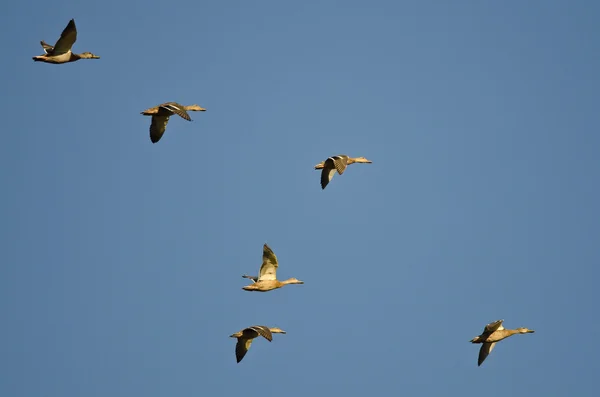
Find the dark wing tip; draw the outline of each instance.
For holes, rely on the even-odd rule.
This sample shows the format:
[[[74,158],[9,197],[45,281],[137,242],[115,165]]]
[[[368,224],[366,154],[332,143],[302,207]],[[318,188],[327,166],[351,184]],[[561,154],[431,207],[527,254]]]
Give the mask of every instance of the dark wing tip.
[[[153,144],[157,143],[161,139],[162,135],[160,134],[154,134],[151,130],[150,135],[150,139]]]
[[[245,356],[248,351],[246,347],[246,342],[238,338],[237,342],[236,343],[235,351],[236,359],[237,363],[240,363]]]
[[[490,352],[489,349],[487,349],[486,343],[483,343],[479,351],[478,360],[478,366],[482,366],[481,365],[486,359]]]
[[[275,255],[273,251],[266,242],[263,246],[263,256],[266,256],[270,258]]]
[[[328,169],[327,168],[323,168],[321,175],[321,185],[323,191],[329,183],[330,182]]]

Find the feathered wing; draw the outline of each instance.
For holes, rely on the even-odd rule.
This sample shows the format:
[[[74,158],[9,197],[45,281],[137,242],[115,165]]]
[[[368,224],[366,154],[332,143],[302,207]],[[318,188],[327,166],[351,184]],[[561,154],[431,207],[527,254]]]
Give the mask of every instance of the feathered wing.
[[[170,102],[159,105],[158,106],[175,114],[176,114],[186,120],[191,121],[191,119],[184,106],[174,102]]]
[[[235,350],[237,363],[238,363],[243,359],[250,347],[252,343],[252,339],[250,339],[238,338]]]
[[[254,338],[261,336],[268,340],[270,343],[272,340],[272,334],[269,328],[265,326],[257,325],[246,328],[242,332],[242,337],[239,337],[236,344],[236,359],[238,363],[243,359],[250,347]]]
[[[335,174],[336,170],[340,175],[346,170],[348,160],[348,156],[342,155],[334,156],[327,159],[324,164],[323,170],[321,176],[321,185],[323,190],[327,186]]]
[[[337,171],[340,175],[344,172],[347,166],[348,162],[348,156],[344,155],[337,155],[330,158],[332,159],[334,164]]]
[[[322,189],[326,189],[325,188],[329,183],[333,177],[336,171],[335,167],[328,167],[326,162],[321,174],[321,185]]]
[[[149,131],[150,131],[150,136],[152,143],[158,142],[162,137],[166,129],[169,120],[169,116],[152,115],[152,119],[151,124]]]
[[[478,366],[480,366],[491,352],[495,346],[496,342],[492,343],[483,343],[480,349],[478,359]]]
[[[263,249],[263,262],[260,269],[259,276],[259,281],[264,280],[276,280],[276,274],[278,266],[278,262],[276,256],[267,244],[264,244]]]
[[[272,334],[269,328],[265,326],[253,326],[248,328],[249,329],[257,333],[257,335],[253,337],[255,337],[259,335],[271,342],[272,340]]]
[[[67,26],[63,31],[60,37],[54,46],[53,55],[58,55],[66,53],[70,51],[77,38],[77,32],[75,24],[74,19],[71,19]]]
[[[486,325],[483,332],[484,334],[488,333],[492,333],[498,330],[500,330],[504,329],[502,325],[503,321],[504,320],[498,320],[496,321]]]

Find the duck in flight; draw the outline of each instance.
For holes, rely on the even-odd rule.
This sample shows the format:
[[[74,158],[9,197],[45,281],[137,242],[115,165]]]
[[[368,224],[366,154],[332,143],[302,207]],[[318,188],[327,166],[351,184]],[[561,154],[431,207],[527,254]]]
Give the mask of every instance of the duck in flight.
[[[321,174],[321,185],[323,190],[327,186],[335,174],[336,170],[341,176],[346,169],[348,165],[355,163],[373,163],[364,157],[353,158],[346,155],[337,155],[333,156],[318,164],[314,167],[316,170],[321,169],[323,170]]]
[[[480,366],[491,352],[495,346],[496,343],[504,339],[516,334],[534,333],[536,331],[526,328],[506,329],[502,326],[503,320],[498,320],[486,325],[481,335],[474,338],[469,342],[474,343],[481,343],[482,345],[479,352],[478,362],[478,366]]]
[[[276,275],[278,265],[278,261],[276,256],[268,245],[265,243],[263,247],[263,262],[260,268],[259,275],[258,277],[254,276],[243,275],[242,278],[247,278],[253,281],[253,283],[242,288],[247,291],[257,291],[264,292],[280,288],[288,284],[304,284],[304,282],[294,278],[282,281],[277,280]]]
[[[206,111],[206,109],[195,104],[186,106],[180,104],[175,102],[167,102],[145,110],[140,114],[148,116],[152,116],[152,119],[149,131],[150,131],[150,138],[153,143],[157,143],[162,137],[166,129],[166,127],[170,117],[175,114],[186,120],[191,121],[191,119],[187,111]]]
[[[40,43],[45,53],[45,54],[33,57],[33,60],[43,62],[55,64],[60,64],[74,62],[80,59],[99,59],[100,57],[89,52],[84,52],[80,54],[73,53],[71,49],[77,38],[77,31],[74,19],[71,19],[54,46],[52,46],[42,40]]]
[[[241,330],[231,335],[232,338],[237,338],[237,342],[235,350],[237,363],[239,363],[244,357],[248,351],[251,345],[253,340],[259,336],[262,336],[270,342],[272,341],[272,334],[277,333],[286,334],[286,332],[276,327],[269,327],[261,325],[256,325]]]

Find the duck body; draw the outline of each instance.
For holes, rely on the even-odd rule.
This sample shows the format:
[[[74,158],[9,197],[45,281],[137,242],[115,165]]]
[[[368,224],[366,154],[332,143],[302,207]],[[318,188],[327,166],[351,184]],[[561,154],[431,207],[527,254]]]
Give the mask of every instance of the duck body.
[[[60,64],[72,62],[76,61],[80,59],[99,59],[99,57],[94,55],[92,56],[86,56],[86,53],[80,54],[76,54],[69,51],[67,53],[56,55],[49,56],[47,55],[42,55],[33,57],[33,60],[36,61],[48,63],[53,64]]]
[[[265,292],[280,288],[287,284],[284,283],[277,280],[261,280],[242,288],[247,291],[252,291]]]
[[[67,52],[62,54],[51,56],[53,55],[47,55],[33,56],[33,60],[37,62],[42,62],[54,64],[59,64],[71,62],[75,61],[77,59],[73,59],[73,54],[70,50]]]

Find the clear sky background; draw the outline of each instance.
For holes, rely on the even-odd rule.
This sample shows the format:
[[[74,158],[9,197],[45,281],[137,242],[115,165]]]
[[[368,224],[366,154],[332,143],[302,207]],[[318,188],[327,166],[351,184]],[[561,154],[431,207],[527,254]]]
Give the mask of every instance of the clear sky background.
[[[597,395],[598,353],[599,206],[600,3],[596,1],[279,1],[42,1],[5,3],[0,18],[3,48],[0,103],[5,115],[0,148],[2,195],[0,294],[0,396],[37,397],[286,396],[592,396]],[[41,54],[40,39],[54,44],[71,17],[79,28],[75,52],[91,51],[102,58],[61,65],[34,63],[30,57]],[[263,294],[243,291],[242,273],[257,273],[265,241],[280,258],[279,279],[296,277],[306,282]],[[153,146],[147,131],[151,120],[140,111],[166,101],[205,106],[207,113],[191,112],[192,123],[173,116],[163,139]],[[478,346],[468,343],[489,322],[504,318],[506,328],[527,327],[537,331],[501,342],[481,367],[477,367]],[[255,341],[242,363],[236,364],[231,333],[255,324],[281,327],[289,333]],[[366,157],[374,163],[352,165],[323,191],[314,165],[335,153]]]

